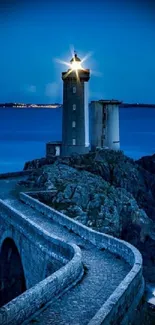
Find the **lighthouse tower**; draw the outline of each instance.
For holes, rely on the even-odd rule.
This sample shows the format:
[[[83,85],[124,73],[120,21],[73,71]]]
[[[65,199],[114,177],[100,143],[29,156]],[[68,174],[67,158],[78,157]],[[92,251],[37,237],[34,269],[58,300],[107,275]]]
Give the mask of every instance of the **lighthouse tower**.
[[[73,153],[82,154],[89,152],[90,147],[89,142],[89,124],[88,109],[88,104],[85,91],[85,82],[88,82],[90,77],[90,73],[89,69],[83,69],[81,65],[81,61],[75,52],[74,56],[70,62],[70,69],[66,72],[62,72],[63,88],[63,108],[62,131],[62,156],[68,156]]]

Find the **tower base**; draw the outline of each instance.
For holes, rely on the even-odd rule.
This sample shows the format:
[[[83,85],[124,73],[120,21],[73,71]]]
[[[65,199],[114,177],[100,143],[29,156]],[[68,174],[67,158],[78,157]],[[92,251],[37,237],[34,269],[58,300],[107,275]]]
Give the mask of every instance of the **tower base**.
[[[76,154],[85,154],[89,152],[90,150],[90,146],[87,147],[83,146],[79,146],[75,145],[67,146],[62,145],[61,157],[62,156],[70,156],[70,155],[75,153]]]

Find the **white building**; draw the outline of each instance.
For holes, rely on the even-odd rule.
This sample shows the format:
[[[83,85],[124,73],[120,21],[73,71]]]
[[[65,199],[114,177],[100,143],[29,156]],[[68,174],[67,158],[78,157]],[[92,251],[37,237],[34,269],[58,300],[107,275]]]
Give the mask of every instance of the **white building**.
[[[93,151],[97,148],[101,148],[106,147],[110,149],[117,150],[121,149],[120,148],[119,123],[119,106],[122,102],[115,100],[101,100],[97,101],[92,101],[89,106],[90,129],[90,138],[91,150]]]

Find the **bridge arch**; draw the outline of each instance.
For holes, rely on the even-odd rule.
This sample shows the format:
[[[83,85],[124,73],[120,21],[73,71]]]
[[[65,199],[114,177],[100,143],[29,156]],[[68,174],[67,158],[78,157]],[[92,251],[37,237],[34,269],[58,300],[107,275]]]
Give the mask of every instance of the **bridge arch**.
[[[17,245],[16,245],[14,240],[10,237],[6,237],[3,241],[0,248],[0,307],[7,303],[11,300],[16,297],[22,293],[26,290],[26,286],[24,272],[22,262]]]

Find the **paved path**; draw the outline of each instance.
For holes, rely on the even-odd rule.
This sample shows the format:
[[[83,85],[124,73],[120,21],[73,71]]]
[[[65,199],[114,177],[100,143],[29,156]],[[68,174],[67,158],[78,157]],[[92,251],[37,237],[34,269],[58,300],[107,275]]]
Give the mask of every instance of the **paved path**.
[[[7,191],[5,187],[6,185],[4,180],[0,183],[0,191],[2,182],[4,186],[0,196],[2,195],[3,199],[13,207],[24,214],[36,223],[42,226],[42,228],[54,235],[59,237],[65,240],[76,244],[81,248],[83,261],[85,269],[85,273],[80,283],[71,289],[53,303],[48,304],[47,308],[42,311],[38,314],[34,315],[28,324],[49,325],[86,325],[113,292],[129,271],[129,265],[122,260],[117,258],[112,254],[105,250],[100,250],[90,243],[84,240],[77,235],[71,232],[62,226],[51,220],[46,218],[42,214],[21,202],[9,194],[10,189],[10,185],[8,185],[8,196],[6,196]]]

